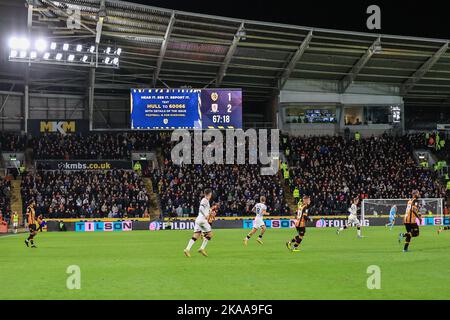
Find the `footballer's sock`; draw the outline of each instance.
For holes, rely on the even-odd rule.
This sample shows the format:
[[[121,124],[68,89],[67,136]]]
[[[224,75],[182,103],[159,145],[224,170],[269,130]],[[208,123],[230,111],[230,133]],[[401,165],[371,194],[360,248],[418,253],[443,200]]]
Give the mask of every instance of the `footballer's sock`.
[[[246,237],[247,241],[248,240],[252,237],[251,236],[249,233]]]
[[[450,226],[446,226],[442,229],[445,230],[450,230]]]
[[[406,238],[404,248],[405,251],[409,249],[408,248],[410,243],[411,238],[411,234],[410,233],[406,233]]]
[[[260,239],[262,239],[263,235],[261,234],[257,237]]]
[[[196,240],[195,238],[191,238],[189,241],[187,246],[186,249],[189,250],[191,249]]]
[[[201,250],[205,249],[209,240],[205,237],[203,240],[202,244],[200,248],[201,249],[203,249]]]
[[[30,241],[31,245],[34,245],[34,240],[32,238]]]
[[[359,226],[357,229],[357,234],[360,238],[361,234],[361,230]]]
[[[407,251],[409,246],[410,242],[406,242],[404,246],[404,251]]]

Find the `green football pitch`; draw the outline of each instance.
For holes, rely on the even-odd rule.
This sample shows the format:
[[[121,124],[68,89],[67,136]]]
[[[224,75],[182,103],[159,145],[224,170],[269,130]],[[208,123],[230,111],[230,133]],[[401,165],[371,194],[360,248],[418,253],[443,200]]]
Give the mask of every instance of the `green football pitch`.
[[[450,231],[437,235],[435,227],[422,227],[420,238],[414,238],[408,253],[402,253],[402,245],[398,245],[397,234],[404,229],[398,226],[391,231],[382,227],[364,228],[364,238],[358,240],[355,229],[346,230],[339,236],[335,234],[335,229],[322,229],[308,228],[301,252],[293,253],[286,249],[285,242],[293,236],[293,229],[268,229],[264,239],[264,245],[259,245],[253,237],[246,248],[241,241],[249,230],[215,230],[215,237],[207,246],[209,257],[204,257],[196,252],[199,242],[194,245],[191,259],[183,256],[183,250],[191,235],[191,231],[141,231],[110,233],[42,233],[37,236],[37,249],[26,248],[24,244],[25,234],[0,237],[0,299],[226,299],[444,299],[450,299]],[[81,290],[69,290],[66,285],[68,277],[67,268],[72,265],[79,266]],[[381,289],[369,289],[367,283],[371,275],[369,266],[379,266],[381,273]]]

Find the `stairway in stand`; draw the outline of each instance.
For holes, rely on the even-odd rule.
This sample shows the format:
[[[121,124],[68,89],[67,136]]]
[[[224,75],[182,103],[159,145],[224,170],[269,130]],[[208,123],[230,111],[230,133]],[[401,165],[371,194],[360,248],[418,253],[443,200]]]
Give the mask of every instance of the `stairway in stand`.
[[[153,187],[151,179],[146,177],[147,178],[143,178],[144,183],[150,198],[150,206],[149,210],[150,220],[158,219],[161,215],[161,211],[157,197],[157,196],[153,191]]]
[[[295,215],[297,211],[297,203],[294,198],[291,189],[290,191],[289,183],[283,178],[281,174],[280,173],[279,178],[283,187],[285,198],[286,201],[289,207],[291,216],[292,215]]]

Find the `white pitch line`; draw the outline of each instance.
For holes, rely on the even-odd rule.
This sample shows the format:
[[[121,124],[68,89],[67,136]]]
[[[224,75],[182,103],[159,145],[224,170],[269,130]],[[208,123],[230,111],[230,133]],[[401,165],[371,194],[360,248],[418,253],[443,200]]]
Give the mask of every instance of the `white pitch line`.
[[[10,237],[21,235],[24,233],[19,233],[17,234],[13,234],[2,236],[0,236],[0,239]]]

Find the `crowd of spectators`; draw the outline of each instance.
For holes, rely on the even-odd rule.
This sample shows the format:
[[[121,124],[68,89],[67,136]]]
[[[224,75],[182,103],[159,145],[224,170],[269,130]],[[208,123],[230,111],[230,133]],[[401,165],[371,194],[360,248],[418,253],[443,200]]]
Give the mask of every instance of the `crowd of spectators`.
[[[280,150],[289,150],[287,157],[290,173],[288,181],[292,191],[296,186],[302,194],[311,195],[315,214],[335,214],[346,213],[352,198],[408,198],[412,189],[419,189],[424,197],[445,197],[445,187],[438,183],[434,172],[420,167],[414,162],[412,150],[427,143],[423,134],[397,136],[385,135],[357,140],[338,136],[294,137],[283,138]],[[176,142],[170,142],[170,132],[118,132],[110,133],[68,134],[46,134],[31,140],[35,159],[130,159],[132,150],[154,150],[161,147],[163,162],[159,169],[143,173],[152,179],[154,191],[159,195],[159,200],[163,214],[179,216],[195,216],[198,212],[198,207],[204,188],[212,188],[214,192],[213,202],[220,204],[219,215],[233,216],[251,214],[251,209],[261,196],[266,196],[269,213],[276,215],[286,215],[291,214],[286,201],[280,176],[265,176],[260,174],[261,165],[253,164],[228,165],[216,164],[208,165],[184,164],[180,167],[171,161],[171,151]],[[70,172],[37,170],[35,174],[28,174],[23,178],[21,191],[25,207],[33,198],[37,204],[37,213],[49,217],[128,217],[148,215],[149,197],[142,180],[135,172],[120,170],[101,172],[82,171]],[[26,141],[23,137],[1,134],[0,141],[3,150],[24,148]],[[4,210],[9,204],[0,189],[0,210]],[[3,182],[1,189],[8,190],[8,186]]]
[[[378,198],[409,198],[413,189],[419,189],[423,198],[445,197],[445,187],[439,184],[433,171],[419,167],[412,158],[413,144],[410,136],[403,136],[399,137],[384,135],[358,140],[336,136],[308,137],[290,137],[284,140],[283,150],[289,149],[290,183],[292,189],[298,187],[301,194],[311,195],[313,205],[317,214],[331,214],[346,213],[352,198],[356,197],[377,199]]]
[[[289,209],[284,196],[284,190],[277,175],[260,175],[261,166],[256,164],[229,165],[225,164],[190,164],[176,165],[171,160],[171,150],[176,142],[170,142],[170,136],[166,136],[162,141],[162,153],[164,160],[162,167],[151,172],[155,192],[159,195],[161,208],[164,214],[179,216],[196,216],[204,188],[211,188],[213,192],[212,202],[219,204],[218,216],[241,216],[250,214],[253,207],[259,200],[259,196],[266,196],[268,211],[273,215],[289,215]]]
[[[10,203],[11,189],[11,185],[10,180],[4,178],[0,178],[0,212],[3,216],[3,218],[9,216],[10,212]]]
[[[164,167],[153,172],[153,183],[160,197],[161,208],[164,214],[183,216],[196,216],[204,188],[212,188],[213,192],[212,202],[220,204],[218,214],[227,216],[251,214],[251,210],[258,201],[260,196],[266,196],[268,209],[271,214],[278,215],[287,215],[290,211],[284,199],[284,193],[277,176],[260,176],[260,166],[256,165],[185,165],[179,166],[167,161]]]
[[[18,134],[16,133],[0,132],[0,153],[1,151],[8,152],[13,152],[24,151],[27,144],[27,139],[26,135]]]
[[[31,142],[35,159],[62,159],[66,160],[99,159],[109,160],[118,159],[131,159],[131,151],[146,151],[156,149],[160,144],[161,137],[163,137],[165,133],[153,132],[114,132],[112,133],[68,134],[64,135],[57,133],[47,133],[39,137],[32,138]]]
[[[132,171],[120,170],[111,170],[109,171],[71,171],[67,172],[61,171],[40,171],[23,177],[21,188],[22,197],[24,202],[24,209],[32,200],[36,200],[36,213],[48,218],[107,218],[140,217],[148,216],[149,204],[149,196],[143,181],[138,174]]]

